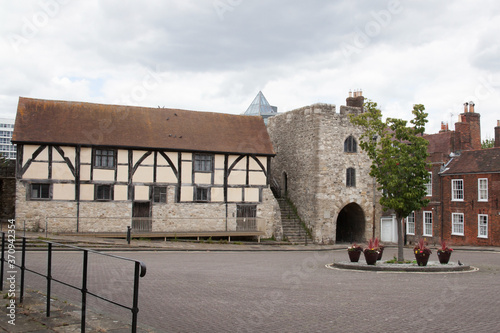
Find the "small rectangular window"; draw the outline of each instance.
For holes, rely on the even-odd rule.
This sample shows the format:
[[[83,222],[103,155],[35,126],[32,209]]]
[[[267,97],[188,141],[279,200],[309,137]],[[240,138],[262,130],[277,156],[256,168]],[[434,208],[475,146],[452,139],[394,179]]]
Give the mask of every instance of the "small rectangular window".
[[[464,199],[464,193],[463,180],[461,179],[453,179],[452,182],[452,201],[463,201]]]
[[[488,201],[488,179],[486,178],[480,178],[482,179],[478,179],[478,201]]]
[[[115,157],[116,151],[111,149],[95,149],[94,152],[94,167],[99,168],[110,168],[110,169],[115,167]]]
[[[423,236],[432,236],[432,228],[433,230],[432,224],[433,226],[432,217],[432,212],[426,211],[423,212],[424,223],[424,227]]]
[[[464,214],[462,213],[452,213],[452,235],[456,235],[463,236],[464,234]]]
[[[479,214],[478,217],[478,237],[481,238],[488,238],[488,215],[484,214]]]
[[[346,171],[346,186],[349,187],[355,187],[356,185],[356,178],[355,169],[353,168],[348,168]]]
[[[413,212],[407,217],[406,221],[407,225],[406,232],[408,235],[415,235],[415,213]]]
[[[50,184],[31,184],[31,199],[49,199],[51,198],[50,193]]]
[[[96,185],[95,188],[95,200],[113,200],[113,195],[112,186],[110,185]]]
[[[167,201],[167,187],[159,187],[155,186],[153,189],[153,202],[156,203],[166,203]]]
[[[205,187],[196,187],[195,190],[195,201],[200,202],[205,202],[209,201],[209,189]]]
[[[195,154],[194,157],[194,171],[197,172],[212,172],[213,170],[213,155],[205,154]]]

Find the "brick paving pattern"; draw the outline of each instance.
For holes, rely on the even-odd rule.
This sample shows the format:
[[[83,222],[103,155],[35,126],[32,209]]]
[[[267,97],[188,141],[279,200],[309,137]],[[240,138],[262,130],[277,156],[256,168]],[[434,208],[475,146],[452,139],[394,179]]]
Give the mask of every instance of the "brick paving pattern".
[[[324,266],[335,261],[346,261],[348,256],[345,250],[323,251],[253,251],[127,252],[121,255],[144,261],[149,269],[146,276],[141,279],[139,311],[139,322],[157,332],[345,332],[349,331],[394,332],[427,332],[432,331],[475,332],[498,332],[498,319],[500,315],[500,253],[456,250],[452,256],[452,261],[458,260],[479,268],[475,273],[400,273],[366,272],[330,269]],[[91,287],[119,300],[129,300],[130,282],[121,268],[110,262],[93,265],[92,272],[96,277]],[[91,307],[129,323],[129,313],[92,300]],[[79,257],[76,253],[60,252],[55,265],[62,265],[78,271]],[[78,304],[79,294],[55,285],[52,292],[59,298]],[[45,291],[44,281],[33,278],[26,283],[32,288]],[[396,253],[396,248],[386,248],[384,260]],[[77,279],[77,274],[68,273],[66,279]],[[405,257],[412,258],[411,250],[405,250]],[[438,260],[434,252],[430,260]],[[43,257],[42,253],[32,255]]]

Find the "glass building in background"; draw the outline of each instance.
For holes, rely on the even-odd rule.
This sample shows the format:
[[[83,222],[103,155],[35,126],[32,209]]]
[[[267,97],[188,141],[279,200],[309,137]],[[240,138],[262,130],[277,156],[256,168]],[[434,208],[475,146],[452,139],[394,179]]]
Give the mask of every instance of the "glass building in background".
[[[0,154],[6,158],[12,160],[16,159],[16,146],[11,143],[12,136],[14,127],[14,119],[0,118]]]
[[[245,112],[244,111],[243,115],[256,116],[262,116],[267,127],[267,119],[277,114],[277,106],[271,106],[261,91],[259,92]]]

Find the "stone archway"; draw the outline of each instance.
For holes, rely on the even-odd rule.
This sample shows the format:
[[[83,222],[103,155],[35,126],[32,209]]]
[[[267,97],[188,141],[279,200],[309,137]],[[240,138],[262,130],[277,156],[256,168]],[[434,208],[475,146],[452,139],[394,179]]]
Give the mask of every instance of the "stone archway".
[[[362,209],[358,204],[354,203],[350,203],[343,208],[340,212],[337,218],[336,227],[336,242],[346,242],[350,243],[357,242],[361,242],[365,241],[365,215]]]

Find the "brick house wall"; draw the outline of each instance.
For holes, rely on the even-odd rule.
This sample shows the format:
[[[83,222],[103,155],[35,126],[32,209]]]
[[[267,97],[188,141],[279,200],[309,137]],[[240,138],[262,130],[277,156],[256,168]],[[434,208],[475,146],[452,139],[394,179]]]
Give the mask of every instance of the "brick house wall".
[[[500,184],[500,173],[487,173],[483,174],[471,174],[444,176],[442,180],[443,184],[443,214],[442,227],[443,239],[454,245],[500,246],[500,208],[499,204]],[[464,184],[464,201],[452,201],[452,179],[462,179]],[[463,235],[456,235],[452,234],[452,215],[455,214],[463,214],[464,220],[464,230]],[[488,179],[488,201],[482,201],[478,200],[478,179]],[[487,237],[483,237],[479,236],[478,225],[478,215],[486,215],[488,218],[488,224]]]

